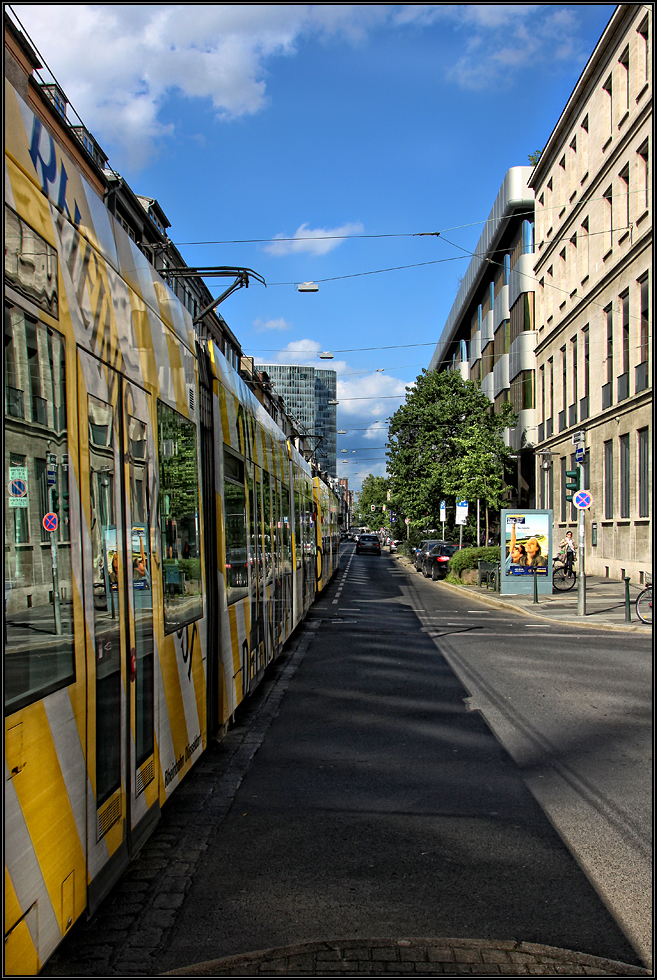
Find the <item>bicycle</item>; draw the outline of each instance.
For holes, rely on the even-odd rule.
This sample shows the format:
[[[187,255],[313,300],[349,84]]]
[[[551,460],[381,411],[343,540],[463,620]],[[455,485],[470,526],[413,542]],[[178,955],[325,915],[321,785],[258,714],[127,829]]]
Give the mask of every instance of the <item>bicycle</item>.
[[[553,587],[556,591],[563,592],[570,591],[575,585],[577,576],[572,566],[568,564],[565,560],[558,556],[553,559]]]
[[[636,607],[637,615],[640,621],[648,625],[652,625],[652,582],[638,594],[636,601]]]

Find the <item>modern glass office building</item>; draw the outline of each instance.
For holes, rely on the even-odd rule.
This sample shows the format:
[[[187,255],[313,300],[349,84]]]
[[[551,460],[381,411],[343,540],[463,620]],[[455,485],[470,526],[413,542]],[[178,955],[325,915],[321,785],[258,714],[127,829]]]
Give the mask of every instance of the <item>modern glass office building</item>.
[[[336,399],[337,377],[335,370],[316,369],[308,366],[291,365],[257,364],[254,369],[266,372],[275,390],[283,397],[287,413],[296,419],[308,435],[316,435],[322,437],[315,454],[322,469],[337,478],[337,445],[336,406],[328,403]]]

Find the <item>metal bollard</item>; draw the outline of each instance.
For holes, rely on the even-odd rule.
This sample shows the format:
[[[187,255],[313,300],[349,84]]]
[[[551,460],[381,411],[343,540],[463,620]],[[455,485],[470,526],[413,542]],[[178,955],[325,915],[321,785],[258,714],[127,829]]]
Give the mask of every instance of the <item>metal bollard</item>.
[[[630,587],[629,589],[630,577],[624,575],[623,580],[625,583],[625,622],[629,624],[632,620],[631,616],[630,601]]]
[[[534,566],[533,571],[534,596],[533,601],[534,604],[538,604],[538,587],[537,570]]]

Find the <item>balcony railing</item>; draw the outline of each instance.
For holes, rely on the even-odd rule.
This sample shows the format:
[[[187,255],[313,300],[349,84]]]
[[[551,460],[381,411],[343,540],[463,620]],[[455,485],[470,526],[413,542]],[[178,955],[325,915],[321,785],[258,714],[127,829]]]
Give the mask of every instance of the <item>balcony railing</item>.
[[[558,415],[558,431],[561,432],[565,430],[567,426],[566,423],[566,410],[561,410]]]
[[[12,417],[24,419],[24,408],[23,391],[10,386],[6,386],[7,398],[7,414]]]
[[[568,421],[569,427],[576,425],[578,420],[577,417],[577,402],[569,406],[569,414]]]
[[[638,393],[648,388],[648,362],[645,361],[635,367],[635,392]]]
[[[580,421],[583,421],[589,418],[589,399],[587,395],[580,400]]]
[[[613,403],[613,386],[612,382],[610,382],[602,387],[602,409],[604,410],[609,408]]]
[[[627,372],[617,378],[617,397],[619,402],[629,397],[629,372]]]

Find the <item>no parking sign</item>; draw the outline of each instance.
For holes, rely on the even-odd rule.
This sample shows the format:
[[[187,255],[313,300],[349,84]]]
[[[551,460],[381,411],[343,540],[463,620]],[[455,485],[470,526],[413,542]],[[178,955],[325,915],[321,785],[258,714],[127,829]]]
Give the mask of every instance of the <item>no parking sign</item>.
[[[58,524],[58,518],[56,514],[52,512],[48,512],[44,517],[42,522],[45,530],[49,532],[53,532],[57,530]]]

